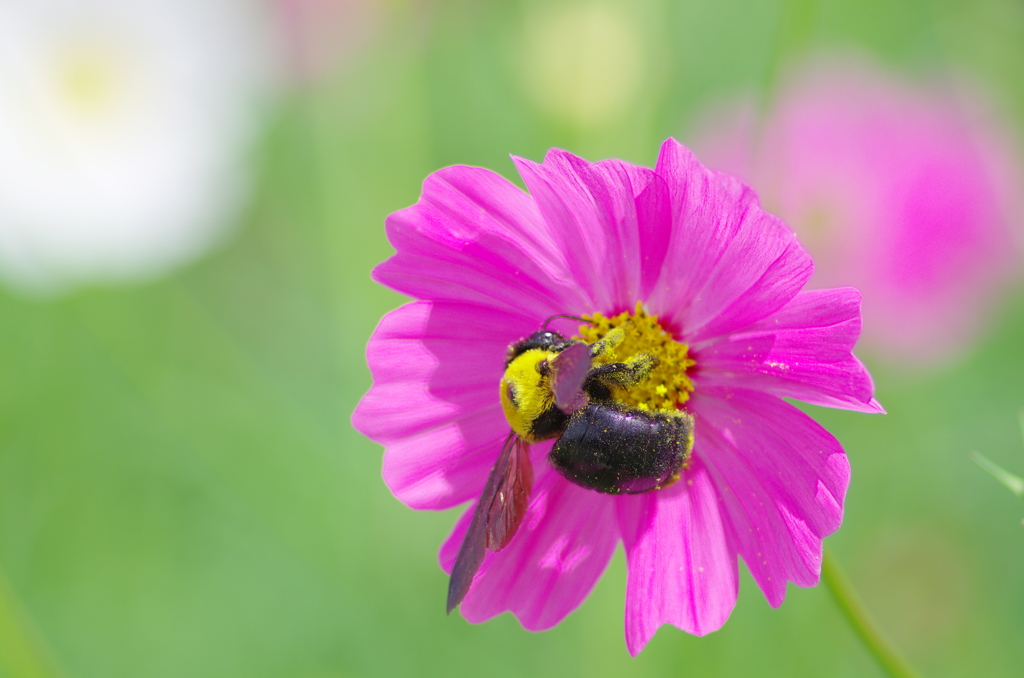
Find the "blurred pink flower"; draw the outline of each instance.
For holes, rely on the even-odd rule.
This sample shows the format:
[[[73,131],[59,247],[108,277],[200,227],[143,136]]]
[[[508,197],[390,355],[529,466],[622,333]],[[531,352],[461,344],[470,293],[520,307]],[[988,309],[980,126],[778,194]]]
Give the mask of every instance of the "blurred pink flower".
[[[293,75],[300,80],[316,79],[327,74],[365,46],[376,31],[382,15],[381,0],[277,0],[280,27],[282,31],[288,60]]]
[[[1013,154],[1013,142],[981,112],[977,97],[904,83],[866,60],[822,60],[797,73],[781,90],[759,131],[750,106],[719,108],[692,134],[696,150],[709,165],[734,173],[758,187],[764,204],[791,225],[817,262],[811,289],[854,284],[864,295],[864,338],[874,352],[905,362],[930,362],[953,355],[976,336],[1000,289],[1015,273],[1019,261],[1015,232],[1020,222],[1020,173]]]
[[[854,288],[800,292],[812,271],[812,261],[783,222],[762,210],[753,192],[730,176],[709,171],[672,138],[664,144],[655,170],[612,159],[592,164],[565,151],[551,150],[542,164],[513,158],[530,194],[490,170],[452,166],[428,176],[418,203],[387,218],[386,229],[396,254],[373,271],[376,281],[417,299],[386,315],[370,340],[367,353],[374,384],[352,415],[354,427],[386,447],[383,476],[396,497],[414,509],[445,510],[477,499],[509,431],[497,394],[507,345],[537,330],[544,318],[558,313],[615,315],[643,304],[670,334],[670,341],[686,343],[695,365],[681,368],[695,389],[683,407],[696,418],[694,451],[680,481],[664,489],[635,495],[604,495],[570,483],[547,462],[551,441],[532,446],[535,484],[524,522],[506,549],[488,553],[461,608],[466,619],[477,623],[510,609],[529,630],[553,627],[584,600],[622,540],[627,556],[626,636],[629,652],[638,654],[662,623],[670,623],[697,635],[717,630],[733,610],[738,588],[739,555],[773,607],[782,603],[788,581],[809,587],[819,580],[822,538],[839,528],[850,468],[839,442],[784,398],[867,412],[880,412],[869,374],[851,352],[860,330],[860,296]],[[471,506],[440,550],[441,565],[449,572],[473,511]]]

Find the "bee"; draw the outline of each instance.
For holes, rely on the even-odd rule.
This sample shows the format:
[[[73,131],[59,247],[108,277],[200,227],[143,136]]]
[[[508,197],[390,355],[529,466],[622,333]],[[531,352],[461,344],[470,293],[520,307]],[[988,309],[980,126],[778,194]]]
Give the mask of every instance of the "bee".
[[[525,516],[533,481],[529,446],[543,440],[556,439],[547,459],[562,476],[579,486],[612,495],[642,493],[666,487],[677,480],[693,448],[694,416],[682,411],[658,412],[626,406],[614,398],[615,392],[642,383],[656,364],[655,357],[641,352],[621,362],[605,362],[624,338],[624,331],[618,327],[593,344],[568,338],[546,327],[554,318],[582,319],[571,316],[552,316],[533,334],[510,345],[500,386],[500,399],[511,430],[484,487],[451,572],[447,602],[448,614],[462,602],[488,550],[499,551],[511,541]]]

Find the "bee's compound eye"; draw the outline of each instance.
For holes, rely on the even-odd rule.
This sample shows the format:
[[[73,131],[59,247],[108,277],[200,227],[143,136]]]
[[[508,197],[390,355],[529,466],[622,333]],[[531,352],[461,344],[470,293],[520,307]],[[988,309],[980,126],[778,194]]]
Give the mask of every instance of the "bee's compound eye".
[[[506,386],[506,395],[508,400],[514,407],[518,407],[518,404],[516,396],[516,390],[513,383],[509,382]]]

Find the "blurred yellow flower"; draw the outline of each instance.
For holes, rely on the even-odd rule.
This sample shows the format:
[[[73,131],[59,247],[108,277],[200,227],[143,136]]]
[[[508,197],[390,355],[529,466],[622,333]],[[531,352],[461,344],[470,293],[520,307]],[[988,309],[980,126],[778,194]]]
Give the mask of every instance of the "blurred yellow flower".
[[[640,91],[647,62],[643,39],[631,13],[610,4],[581,2],[572,4],[542,5],[527,17],[520,54],[516,55],[527,94],[540,109],[563,122],[587,129],[597,128],[614,122],[623,115]]]

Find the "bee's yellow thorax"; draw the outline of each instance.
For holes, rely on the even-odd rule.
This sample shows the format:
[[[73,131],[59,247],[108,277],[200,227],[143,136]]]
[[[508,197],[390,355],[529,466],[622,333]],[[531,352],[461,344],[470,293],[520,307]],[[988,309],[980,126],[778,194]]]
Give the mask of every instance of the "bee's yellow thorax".
[[[533,438],[531,432],[533,422],[554,405],[548,376],[542,375],[538,367],[542,361],[549,360],[558,354],[540,349],[531,349],[518,356],[509,364],[500,383],[500,397],[505,416],[515,433],[528,443],[536,442]]]

